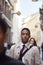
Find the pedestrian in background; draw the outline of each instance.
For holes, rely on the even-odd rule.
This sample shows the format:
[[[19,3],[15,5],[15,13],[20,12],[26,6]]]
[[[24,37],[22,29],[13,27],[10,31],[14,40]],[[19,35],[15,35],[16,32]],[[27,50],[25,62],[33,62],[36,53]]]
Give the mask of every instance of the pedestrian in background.
[[[42,62],[43,60],[43,41],[41,46],[42,52]]]
[[[35,38],[31,37],[29,40],[29,42],[35,46],[37,46],[37,44]]]

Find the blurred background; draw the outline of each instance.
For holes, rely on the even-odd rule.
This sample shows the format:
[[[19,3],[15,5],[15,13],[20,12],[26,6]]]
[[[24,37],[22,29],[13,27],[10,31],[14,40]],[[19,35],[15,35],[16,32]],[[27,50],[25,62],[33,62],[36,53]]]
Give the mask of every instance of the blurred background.
[[[19,43],[20,39],[20,33],[21,29],[25,27],[29,28],[31,32],[31,36],[35,38],[37,42],[38,45],[40,46],[43,41],[43,0],[0,0],[0,15],[3,15],[1,16],[5,18],[8,25],[9,31],[8,29],[9,36],[7,42],[10,43]]]

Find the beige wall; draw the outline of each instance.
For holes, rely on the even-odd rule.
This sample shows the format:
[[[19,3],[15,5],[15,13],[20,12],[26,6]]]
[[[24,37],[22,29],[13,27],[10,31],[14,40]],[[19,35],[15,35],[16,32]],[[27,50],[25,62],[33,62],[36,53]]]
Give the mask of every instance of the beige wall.
[[[29,28],[31,32],[31,36],[34,37],[39,44],[41,43],[41,33],[40,22],[39,17],[40,17],[39,13],[35,13],[37,14],[32,15],[30,19],[30,21],[27,17],[24,21],[25,23],[21,26],[26,27],[28,27]]]

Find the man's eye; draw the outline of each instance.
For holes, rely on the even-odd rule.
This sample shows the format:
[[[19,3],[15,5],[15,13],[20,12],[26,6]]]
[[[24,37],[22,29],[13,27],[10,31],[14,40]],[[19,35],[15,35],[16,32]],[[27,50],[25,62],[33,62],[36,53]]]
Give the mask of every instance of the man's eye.
[[[24,33],[21,35],[26,35]]]

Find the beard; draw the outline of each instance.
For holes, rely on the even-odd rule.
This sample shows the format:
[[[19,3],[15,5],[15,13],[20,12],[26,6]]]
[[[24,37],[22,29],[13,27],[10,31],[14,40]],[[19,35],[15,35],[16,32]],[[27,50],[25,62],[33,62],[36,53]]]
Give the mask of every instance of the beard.
[[[25,44],[29,41],[27,40],[23,39],[25,40],[22,39],[23,44]]]

